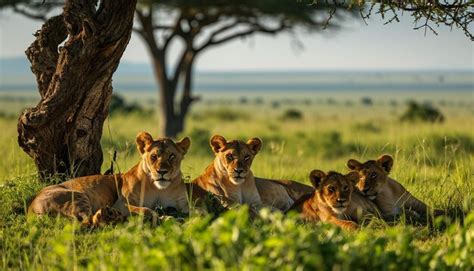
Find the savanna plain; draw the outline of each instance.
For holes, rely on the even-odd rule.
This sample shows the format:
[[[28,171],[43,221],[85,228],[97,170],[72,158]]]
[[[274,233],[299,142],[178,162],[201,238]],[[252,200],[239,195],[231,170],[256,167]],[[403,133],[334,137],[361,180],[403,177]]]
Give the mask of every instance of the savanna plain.
[[[249,220],[246,207],[234,209],[216,217],[192,214],[185,221],[169,220],[158,226],[152,226],[140,217],[134,217],[122,224],[95,229],[82,228],[77,222],[62,218],[26,218],[25,212],[28,202],[45,184],[38,181],[33,162],[18,146],[16,139],[16,122],[21,103],[1,100],[3,111],[0,118],[0,152],[2,156],[0,167],[0,269],[108,270],[113,269],[140,270],[172,269],[181,270],[211,269],[248,270],[360,270],[370,268],[377,270],[474,270],[474,100],[471,92],[419,92],[409,96],[420,102],[430,102],[444,114],[445,120],[441,123],[399,121],[405,111],[407,96],[366,94],[370,100],[348,95],[333,96],[329,93],[312,96],[308,94],[294,95],[289,99],[285,95],[211,98],[206,97],[194,106],[188,117],[186,129],[181,136],[189,136],[193,143],[181,167],[186,180],[196,178],[214,158],[207,141],[214,134],[220,134],[229,139],[247,139],[259,136],[263,141],[263,151],[256,156],[252,168],[255,175],[268,178],[290,179],[309,184],[308,173],[314,169],[347,172],[346,161],[351,158],[365,161],[386,153],[394,157],[394,167],[390,176],[400,182],[414,195],[431,206],[448,211],[453,217],[432,219],[428,225],[412,225],[402,219],[394,224],[375,219],[356,232],[346,232],[330,225],[301,223],[295,214],[285,215],[262,210],[260,219]],[[157,113],[149,109],[130,113],[115,112],[105,121],[102,142],[104,155],[103,172],[110,166],[113,153],[118,151],[114,170],[124,172],[140,160],[133,141],[138,132],[147,131],[156,137],[159,123]],[[150,103],[135,101],[150,107]]]

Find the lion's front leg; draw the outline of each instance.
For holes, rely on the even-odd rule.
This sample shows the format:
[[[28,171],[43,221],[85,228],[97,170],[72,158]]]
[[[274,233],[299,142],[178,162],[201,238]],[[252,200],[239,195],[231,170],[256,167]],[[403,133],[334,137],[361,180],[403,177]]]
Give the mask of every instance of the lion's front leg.
[[[249,206],[250,218],[255,218],[259,216],[259,212],[263,205],[261,198],[258,192],[255,187],[255,190],[251,191],[248,192],[250,193],[244,193],[244,203],[248,204]]]
[[[325,221],[327,222],[340,227],[345,230],[352,231],[358,230],[360,228],[358,224],[352,221],[348,220],[344,220],[334,217],[332,217],[329,219]]]
[[[97,227],[103,226],[111,224],[116,224],[125,221],[126,217],[125,215],[124,215],[119,211],[111,207],[105,207],[100,209],[92,216],[91,221],[92,226]]]
[[[121,212],[124,216],[128,217],[132,214],[137,214],[142,215],[149,220],[150,218],[154,225],[158,222],[159,214],[154,211],[151,209],[147,207],[143,207],[137,206],[131,203],[125,199],[121,198],[114,204],[113,208]]]

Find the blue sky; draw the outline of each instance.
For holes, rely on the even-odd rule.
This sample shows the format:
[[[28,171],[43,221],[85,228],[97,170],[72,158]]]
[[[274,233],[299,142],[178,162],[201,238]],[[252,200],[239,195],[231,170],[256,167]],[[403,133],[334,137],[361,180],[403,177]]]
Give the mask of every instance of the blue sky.
[[[344,29],[336,33],[329,33],[299,34],[300,39],[303,43],[304,49],[295,49],[291,42],[292,38],[286,34],[281,34],[275,37],[260,35],[244,40],[238,40],[210,50],[202,54],[198,59],[197,68],[202,71],[263,70],[393,70],[414,69],[465,69],[474,70],[474,44],[458,29],[451,30],[445,27],[437,28],[440,35],[436,36],[429,32],[425,35],[423,30],[413,31],[414,24],[408,15],[404,15],[401,22],[384,25],[380,18],[370,19],[367,25],[357,21],[348,22]],[[32,34],[42,26],[40,22],[27,19],[8,11],[0,11],[0,58],[23,56],[24,51],[33,39]],[[131,41],[124,55],[123,60],[148,63],[148,54],[141,40],[133,35]]]

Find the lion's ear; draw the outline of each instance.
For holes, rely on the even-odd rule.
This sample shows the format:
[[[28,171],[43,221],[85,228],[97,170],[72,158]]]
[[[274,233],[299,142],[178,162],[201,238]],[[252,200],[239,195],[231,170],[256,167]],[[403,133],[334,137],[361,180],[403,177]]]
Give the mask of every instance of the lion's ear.
[[[314,170],[310,172],[309,178],[313,186],[314,186],[317,190],[320,185],[324,177],[326,177],[326,173],[320,170]]]
[[[136,137],[136,143],[138,151],[142,154],[145,152],[146,147],[147,147],[153,143],[153,139],[151,135],[149,133],[145,132],[140,132]]]
[[[349,181],[355,185],[358,183],[359,179],[359,173],[356,171],[352,171],[345,175],[345,176]]]
[[[389,155],[382,155],[377,159],[377,163],[382,167],[387,174],[390,173],[391,169],[392,169],[393,165],[394,162],[392,157]]]
[[[249,140],[248,139],[247,143],[249,146],[251,150],[254,155],[258,153],[261,149],[262,145],[262,140],[258,138],[253,138]]]
[[[358,161],[354,159],[349,159],[347,163],[347,167],[352,170],[357,170],[361,168],[362,165],[363,164]]]
[[[222,136],[218,135],[214,135],[210,140],[210,146],[214,153],[217,153],[224,149],[226,145],[226,139]]]
[[[181,141],[176,142],[176,144],[178,148],[182,153],[183,155],[186,154],[189,149],[190,145],[191,145],[191,141],[189,137],[186,137],[180,140]]]

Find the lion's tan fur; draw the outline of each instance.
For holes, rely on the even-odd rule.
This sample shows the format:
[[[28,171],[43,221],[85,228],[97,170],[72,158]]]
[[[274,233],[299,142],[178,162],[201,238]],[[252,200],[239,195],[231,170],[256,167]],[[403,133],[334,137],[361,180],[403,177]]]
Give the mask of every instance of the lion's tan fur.
[[[187,189],[182,179],[180,164],[191,142],[186,138],[179,142],[175,143],[171,140],[165,138],[154,141],[149,134],[142,132],[137,137],[137,145],[142,157],[139,163],[124,174],[108,175],[97,175],[77,178],[55,185],[49,186],[41,190],[29,206],[29,214],[43,214],[60,215],[77,218],[86,223],[95,223],[92,218],[99,212],[104,212],[103,208],[111,207],[126,217],[131,213],[141,213],[156,215],[152,209],[158,206],[165,207],[173,207],[182,212],[188,212]],[[159,181],[153,171],[162,169],[166,168],[168,173],[161,175]],[[173,161],[166,161],[165,155],[174,156]],[[159,188],[158,181],[165,184],[167,188]],[[150,160],[152,156],[157,160]]]
[[[253,160],[255,156],[261,148],[261,140],[255,138],[245,142],[236,140],[228,141],[222,137],[217,135],[211,138],[211,147],[215,154],[215,159],[206,169],[202,175],[192,181],[198,186],[216,195],[220,196],[225,206],[230,206],[234,204],[247,204],[257,209],[264,206],[285,211],[290,208],[294,201],[303,195],[314,191],[311,187],[291,181],[282,181],[259,178],[254,176],[250,168]],[[243,177],[239,179],[234,170],[242,170]]]
[[[414,212],[417,216],[424,215],[431,210],[426,204],[414,196],[401,184],[388,176],[393,166],[393,158],[388,155],[383,155],[376,160],[371,160],[361,163],[353,159],[348,160],[348,168],[355,170],[359,173],[359,180],[357,186],[362,192],[376,204],[384,217],[388,218],[394,216],[401,215],[402,213],[411,214]],[[435,215],[440,215],[444,213],[442,210],[435,210]]]
[[[358,223],[370,216],[379,214],[377,208],[373,203],[366,199],[355,189],[354,185],[357,180],[357,173],[353,172],[343,175],[336,172],[330,172],[327,174],[319,170],[315,170],[310,173],[310,178],[316,190],[313,193],[305,195],[295,202],[291,209],[299,212],[304,220],[317,222],[320,221],[333,224],[347,230],[353,230],[358,228]],[[344,204],[344,207],[334,207],[340,204]],[[344,199],[344,203],[338,203],[340,199]]]

